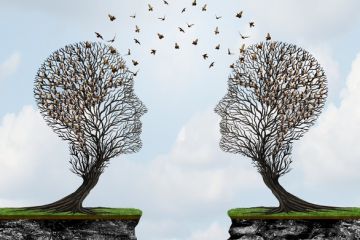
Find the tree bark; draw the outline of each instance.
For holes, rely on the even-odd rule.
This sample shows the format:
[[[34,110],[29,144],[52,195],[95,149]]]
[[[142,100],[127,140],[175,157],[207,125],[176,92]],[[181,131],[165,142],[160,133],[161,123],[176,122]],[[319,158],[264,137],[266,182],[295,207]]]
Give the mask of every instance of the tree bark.
[[[271,208],[267,213],[275,213],[295,211],[299,212],[303,212],[315,210],[332,210],[337,209],[336,207],[319,205],[307,202],[301,199],[286,191],[280,184],[278,180],[280,178],[277,176],[273,176],[269,174],[262,173],[263,180],[266,185],[272,192],[279,202],[279,206],[275,208]]]
[[[83,176],[83,182],[79,188],[75,191],[67,196],[55,202],[48,204],[40,206],[28,207],[24,209],[30,210],[45,210],[57,212],[71,212],[76,213],[95,214],[92,210],[83,207],[82,204],[84,200],[97,183],[102,172],[98,170],[94,170],[84,178]]]

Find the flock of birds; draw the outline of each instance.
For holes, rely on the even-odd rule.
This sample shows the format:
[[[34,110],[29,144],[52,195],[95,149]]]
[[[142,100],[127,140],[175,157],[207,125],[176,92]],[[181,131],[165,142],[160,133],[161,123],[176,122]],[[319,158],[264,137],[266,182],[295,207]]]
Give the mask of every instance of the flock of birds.
[[[239,11],[233,16],[239,19],[243,17],[243,11]],[[112,22],[116,20],[116,16],[112,15],[113,14],[108,14],[108,19]],[[105,41],[102,35],[99,32],[95,32],[95,37]],[[134,33],[140,33],[141,29],[138,25],[135,25]],[[270,41],[272,36],[268,32],[265,37],[266,41]],[[153,13],[154,7],[150,4],[148,4],[148,11]],[[160,33],[156,33],[159,40],[164,39],[164,35]],[[242,40],[249,38],[251,36],[242,35],[240,32],[239,34]],[[214,34],[216,35],[220,34],[218,25],[214,30]],[[114,43],[116,38],[116,33],[113,38],[106,41],[110,43]],[[142,45],[138,38],[134,37],[134,42],[138,45]],[[192,45],[197,46],[199,39],[197,38],[192,41]],[[208,53],[202,54],[202,57],[205,61],[209,57]],[[255,27],[255,21],[249,22],[249,27],[251,28]],[[150,49],[150,54],[156,55],[157,49]],[[207,11],[207,4],[204,4],[201,9],[203,12]],[[180,45],[175,41],[174,49],[180,49]],[[136,66],[140,63],[136,60],[132,59],[132,64]],[[240,48],[240,53],[244,52],[245,48],[245,43]],[[235,55],[228,47],[227,52],[228,55]],[[209,69],[214,67],[215,63],[213,60],[209,65]],[[194,26],[194,23],[186,23],[187,27],[190,28]],[[183,33],[185,33],[185,29],[182,27],[178,27],[178,30]],[[161,17],[157,17],[161,21],[166,21],[166,16]],[[192,6],[197,6],[197,0],[192,0]],[[131,56],[131,49],[128,49],[126,56]],[[222,16],[215,15],[216,20],[222,19]],[[216,50],[220,50],[220,44],[217,44],[215,47]],[[181,9],[181,13],[183,13],[188,9],[185,7]],[[128,16],[133,19],[136,19],[136,14],[132,14],[134,15]],[[169,1],[163,0],[163,4],[169,5]],[[234,64],[230,64],[230,68],[234,68]]]

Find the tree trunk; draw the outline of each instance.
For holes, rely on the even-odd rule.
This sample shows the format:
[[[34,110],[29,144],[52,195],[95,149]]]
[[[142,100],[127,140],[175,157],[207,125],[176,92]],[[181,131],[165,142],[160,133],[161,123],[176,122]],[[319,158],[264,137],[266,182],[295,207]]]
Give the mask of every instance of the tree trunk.
[[[63,198],[57,201],[50,204],[39,206],[30,207],[24,208],[30,210],[45,210],[57,212],[67,212],[93,214],[95,213],[91,210],[83,207],[82,204],[84,200],[88,195],[90,191],[94,188],[97,183],[102,172],[93,170],[94,171],[83,178],[83,182],[81,186],[74,192]]]
[[[279,206],[275,208],[270,209],[267,213],[276,213],[294,211],[300,212],[304,212],[314,210],[332,210],[337,209],[336,207],[319,205],[307,202],[293,195],[285,190],[280,184],[278,180],[279,177],[274,177],[269,174],[262,173],[263,180],[266,185],[272,192],[279,202]]]

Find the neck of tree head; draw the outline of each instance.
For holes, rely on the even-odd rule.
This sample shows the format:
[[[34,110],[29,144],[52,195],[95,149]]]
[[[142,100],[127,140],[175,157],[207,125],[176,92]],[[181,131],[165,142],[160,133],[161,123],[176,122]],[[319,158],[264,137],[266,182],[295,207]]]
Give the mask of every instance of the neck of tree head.
[[[222,118],[220,129],[222,136],[220,144],[221,149],[227,152],[242,154],[252,159],[259,172],[269,174],[277,178],[290,171],[292,145],[294,140],[299,140],[313,124],[321,112],[327,96],[327,81],[323,70],[315,58],[306,51],[294,45],[280,42],[267,42],[251,45],[242,51],[238,60],[234,66],[233,71],[228,80],[228,92],[218,105],[215,110]]]
[[[124,61],[113,47],[100,43],[82,42],[66,46],[52,53],[41,66],[36,75],[34,93],[37,104],[46,122],[61,138],[69,143],[71,158],[72,171],[83,178],[94,172],[101,173],[110,159],[121,154],[137,152],[142,146],[140,138],[141,128],[141,123],[139,119],[147,110],[143,104],[133,92],[133,74],[125,65]]]

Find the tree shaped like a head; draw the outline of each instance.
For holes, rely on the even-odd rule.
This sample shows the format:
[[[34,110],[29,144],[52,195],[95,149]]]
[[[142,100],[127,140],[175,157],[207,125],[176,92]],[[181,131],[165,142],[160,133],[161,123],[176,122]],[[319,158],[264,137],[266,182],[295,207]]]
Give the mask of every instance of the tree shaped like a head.
[[[91,212],[82,207],[82,202],[96,184],[100,176],[110,159],[119,155],[138,151],[142,145],[140,138],[141,128],[140,117],[148,110],[134,93],[133,84],[134,75],[126,66],[124,61],[115,48],[101,43],[82,42],[68,45],[56,51],[47,58],[38,71],[35,80],[34,95],[41,113],[47,123],[61,138],[69,143],[72,171],[83,178],[83,183],[75,192],[60,200],[51,204],[35,207],[36,208],[58,211]]]
[[[324,71],[314,57],[306,51],[294,45],[280,42],[264,42],[252,45],[243,50],[233,69],[228,81],[228,92],[215,108],[215,112],[221,116],[220,131],[222,135],[220,146],[223,151],[234,153],[239,153],[250,158],[265,182],[279,201],[279,207],[271,210],[271,212],[294,211],[303,211],[321,208],[332,208],[306,202],[289,193],[279,184],[278,179],[290,170],[292,145],[294,141],[300,139],[313,124],[321,112],[327,96],[327,81]]]

